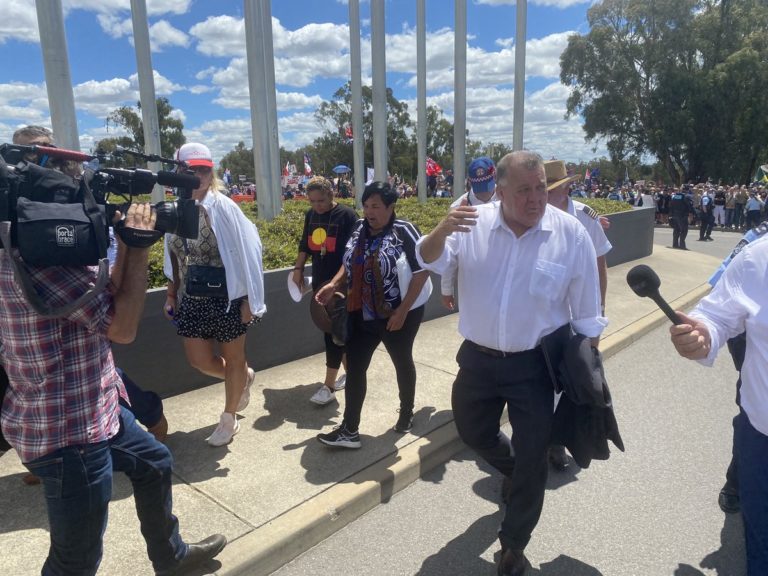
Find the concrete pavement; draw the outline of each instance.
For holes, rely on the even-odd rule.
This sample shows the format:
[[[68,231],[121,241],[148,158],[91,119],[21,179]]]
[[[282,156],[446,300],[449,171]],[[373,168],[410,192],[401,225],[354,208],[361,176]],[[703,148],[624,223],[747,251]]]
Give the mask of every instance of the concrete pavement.
[[[746,576],[742,515],[723,514],[716,501],[730,457],[736,373],[727,351],[718,358],[713,368],[706,368],[678,357],[672,349],[666,324],[606,360],[605,368],[627,452],[614,452],[607,462],[593,462],[587,470],[573,464],[564,473],[550,471],[542,517],[525,552],[534,567],[528,576]],[[437,466],[406,489],[275,572],[272,576],[307,576],[345,574],[374,574],[378,576],[492,576],[499,555],[498,528],[503,516],[500,500],[501,475],[467,448],[443,465]]]
[[[424,323],[414,345],[418,374],[414,430],[403,436],[390,430],[397,418],[397,392],[392,365],[384,349],[377,350],[369,371],[369,389],[361,425],[363,448],[357,451],[333,450],[319,444],[314,437],[340,421],[340,405],[317,407],[308,402],[325,370],[322,354],[258,372],[250,406],[243,413],[240,433],[228,447],[210,448],[203,440],[213,430],[223,404],[223,387],[219,384],[164,400],[170,431],[167,443],[175,457],[174,511],[179,516],[183,537],[192,543],[214,532],[223,532],[231,542],[209,570],[221,575],[267,575],[383,501],[462,449],[450,413],[450,388],[457,369],[454,358],[461,339],[456,332],[457,319],[455,315]],[[707,292],[706,279],[720,261],[706,254],[674,251],[656,245],[653,256],[610,268],[607,313],[610,320],[601,349],[608,358],[667,320],[650,300],[637,298],[625,284],[626,271],[640,262],[652,266],[662,279],[661,294],[676,308],[686,308]],[[12,452],[0,457],[0,573],[22,576],[38,574],[49,544],[42,490],[22,484],[23,467]],[[118,475],[115,485],[101,574],[151,574],[131,499],[130,483]]]

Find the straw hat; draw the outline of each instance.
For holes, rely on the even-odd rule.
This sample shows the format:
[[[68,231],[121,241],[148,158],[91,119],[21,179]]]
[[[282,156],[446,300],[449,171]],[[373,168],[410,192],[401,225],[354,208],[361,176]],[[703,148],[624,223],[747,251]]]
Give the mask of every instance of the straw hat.
[[[548,191],[567,183],[577,179],[579,175],[568,176],[565,162],[561,160],[550,160],[544,162],[545,173],[547,182],[547,189]]]

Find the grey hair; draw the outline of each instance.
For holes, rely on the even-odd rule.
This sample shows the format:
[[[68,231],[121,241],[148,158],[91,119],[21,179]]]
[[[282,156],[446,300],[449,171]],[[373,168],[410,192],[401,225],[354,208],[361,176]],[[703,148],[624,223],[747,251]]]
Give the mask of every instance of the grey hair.
[[[515,166],[521,166],[528,170],[537,170],[543,168],[544,162],[543,158],[538,153],[527,150],[519,150],[507,154],[497,163],[497,175],[496,179],[497,185],[502,186],[506,185],[505,177],[511,168]]]
[[[54,140],[52,131],[44,127],[35,125],[30,125],[21,128],[15,131],[12,138],[12,143],[17,143],[18,139],[24,136],[28,137],[32,139],[39,137],[43,137],[48,138],[52,143]]]

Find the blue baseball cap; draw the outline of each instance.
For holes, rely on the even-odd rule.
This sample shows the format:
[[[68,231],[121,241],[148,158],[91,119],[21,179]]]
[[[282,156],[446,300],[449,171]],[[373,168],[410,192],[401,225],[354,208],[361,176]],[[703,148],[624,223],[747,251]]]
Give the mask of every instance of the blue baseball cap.
[[[468,178],[471,184],[472,190],[476,193],[483,193],[492,192],[495,187],[495,177],[496,171],[494,163],[489,157],[480,157],[475,159],[470,163],[468,171]]]

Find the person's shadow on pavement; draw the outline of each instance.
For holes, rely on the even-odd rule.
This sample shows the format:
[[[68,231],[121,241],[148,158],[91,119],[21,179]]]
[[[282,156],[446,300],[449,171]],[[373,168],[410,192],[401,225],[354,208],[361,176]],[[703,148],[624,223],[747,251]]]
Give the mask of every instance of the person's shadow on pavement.
[[[741,514],[725,514],[724,522],[720,536],[721,544],[720,548],[705,556],[700,563],[701,568],[716,571],[717,576],[746,576],[746,553],[744,539],[743,522]],[[687,564],[680,564],[674,572],[674,576],[705,576],[702,571]]]
[[[228,445],[214,448],[207,445],[204,440],[214,431],[216,424],[188,432],[180,431],[175,431],[168,435],[165,442],[173,455],[174,461],[173,474],[184,482],[191,484],[208,480],[217,477],[226,477],[229,473],[229,468],[222,468],[220,463],[230,451]]]
[[[302,450],[300,462],[305,471],[306,482],[317,485],[340,483],[363,483],[373,479],[381,485],[381,503],[389,501],[393,493],[395,475],[391,470],[393,465],[400,461],[401,457],[398,452],[397,442],[407,436],[388,429],[385,433],[375,436],[360,434],[364,449],[354,450],[324,446],[313,436],[299,443],[286,444],[282,450]],[[436,421],[430,416],[436,411],[433,406],[424,406],[414,414],[412,435],[418,437],[426,434],[432,430],[440,420]]]
[[[321,430],[331,425],[333,419],[339,416],[339,403],[335,402],[322,406],[313,404],[308,400],[322,384],[318,382],[307,384],[302,384],[289,388],[263,388],[264,400],[263,409],[265,413],[254,421],[253,428],[260,431],[269,431],[274,430],[286,423],[294,423],[297,429]],[[336,394],[343,395],[343,391]]]

